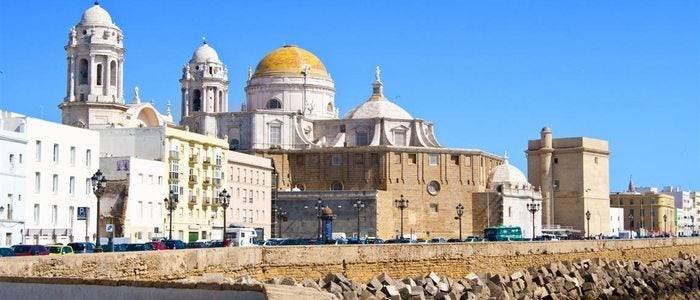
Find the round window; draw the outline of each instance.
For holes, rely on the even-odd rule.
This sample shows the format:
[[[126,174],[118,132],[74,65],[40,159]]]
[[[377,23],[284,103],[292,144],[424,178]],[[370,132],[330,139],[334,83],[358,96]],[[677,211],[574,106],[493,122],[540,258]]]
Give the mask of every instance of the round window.
[[[437,195],[439,193],[440,189],[440,184],[436,181],[431,181],[427,186],[427,190],[429,194],[433,195]]]

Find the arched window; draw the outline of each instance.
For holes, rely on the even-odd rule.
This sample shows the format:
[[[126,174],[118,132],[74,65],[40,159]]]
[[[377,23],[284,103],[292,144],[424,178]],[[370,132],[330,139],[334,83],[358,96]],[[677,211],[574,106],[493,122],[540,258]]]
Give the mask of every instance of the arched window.
[[[193,98],[192,102],[193,107],[193,111],[200,111],[201,109],[201,91],[196,89],[195,89],[193,93]]]
[[[334,191],[338,191],[343,190],[343,186],[341,182],[336,181],[332,183],[330,189]]]
[[[103,69],[102,64],[97,64],[96,70],[97,75],[96,80],[96,85],[102,85],[102,73]]]
[[[117,75],[116,66],[116,61],[111,61],[110,64],[110,84],[111,86],[115,86],[116,84],[116,73]]]
[[[281,109],[282,107],[282,105],[280,101],[276,99],[270,99],[267,103],[266,108],[269,109]]]
[[[87,84],[88,78],[88,61],[85,59],[81,59],[79,63],[79,84]]]
[[[327,105],[327,111],[332,113],[334,110],[333,111],[333,107],[332,103],[329,102]]]
[[[224,111],[223,102],[224,104],[223,99],[223,91],[219,91],[219,98],[218,96],[219,102],[219,111],[222,112]]]

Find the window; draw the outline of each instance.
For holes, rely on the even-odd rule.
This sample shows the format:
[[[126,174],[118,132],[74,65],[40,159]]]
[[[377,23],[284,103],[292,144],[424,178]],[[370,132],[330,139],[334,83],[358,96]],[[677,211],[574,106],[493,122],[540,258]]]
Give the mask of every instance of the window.
[[[139,173],[138,176],[138,180],[140,184],[144,184],[144,175],[141,173]]]
[[[331,190],[336,191],[338,191],[343,190],[343,186],[341,182],[336,181],[331,184]]]
[[[143,211],[144,207],[143,206],[143,201],[138,201],[139,215],[139,219],[143,219],[144,216]]]
[[[336,154],[331,156],[331,165],[334,166],[338,166],[342,165],[342,162],[343,160],[341,155],[338,155]]]
[[[58,217],[58,209],[57,205],[53,205],[52,208],[52,223],[55,227],[57,225]]]
[[[451,157],[451,161],[452,161],[454,165],[459,165],[460,163],[459,161],[460,159],[459,155],[452,155]]]
[[[86,167],[90,168],[91,166],[91,151],[92,150],[88,149],[86,151]]]
[[[52,187],[52,191],[54,194],[58,193],[58,175],[56,174],[53,175]]]
[[[429,165],[434,166],[438,165],[438,154],[429,154]]]
[[[364,164],[364,158],[363,154],[355,154],[353,159],[355,164],[357,165],[361,165]]]
[[[75,146],[71,146],[70,149],[70,164],[73,166],[75,166]]]
[[[430,195],[434,195],[433,196],[438,194],[441,188],[439,183],[438,182],[433,180],[427,186],[427,190]]]
[[[559,192],[560,188],[560,184],[559,180],[554,180],[553,183],[553,188],[555,192]]]
[[[36,161],[39,162],[41,161],[41,141],[37,140],[35,146],[36,149],[35,156]]]
[[[10,154],[9,157],[9,163],[12,165],[14,165],[14,154]]]
[[[394,131],[394,144],[395,146],[399,146],[401,147],[406,146],[406,131],[404,130],[396,130],[398,131]]]
[[[368,133],[364,131],[360,131],[355,133],[355,142],[356,146],[364,146],[369,145],[368,134]]]
[[[153,175],[149,175],[149,184],[153,185],[154,183],[154,177]]]
[[[268,109],[281,109],[282,107],[282,105],[280,101],[276,99],[269,99],[266,105],[267,110]]]
[[[512,207],[509,206],[508,209],[508,216],[509,218],[512,217]]]
[[[96,85],[100,86],[101,84],[102,86],[102,75],[103,69],[102,64],[97,64],[96,73],[97,76]]]
[[[85,59],[81,59],[79,62],[79,84],[87,84],[88,78],[88,61]]]
[[[110,84],[111,86],[115,86],[116,84],[116,61],[111,61],[109,66],[110,76]]]
[[[594,157],[594,163],[597,164],[598,164],[598,157]]]
[[[74,226],[75,214],[75,210],[74,206],[70,206],[69,209],[69,218],[70,228],[72,229]]]
[[[53,161],[54,163],[58,163],[59,161],[59,146],[58,144],[54,144],[53,149]]]
[[[197,89],[196,88],[193,92],[193,99],[192,101],[193,111],[196,112],[201,110],[201,91]]]
[[[408,160],[410,164],[416,164],[417,162],[417,154],[408,154]]]
[[[430,203],[429,208],[430,206],[430,212],[435,213],[437,213],[439,210],[439,208],[437,203]]]
[[[23,155],[21,154],[19,154],[19,164],[22,164],[23,162]]]
[[[85,182],[85,192],[88,196],[91,192],[91,179],[89,178],[87,178]]]
[[[72,175],[69,179],[69,191],[70,195],[75,195],[75,177],[73,176]]]
[[[41,176],[40,172],[35,172],[35,193],[40,193],[41,187]]]
[[[278,124],[274,124],[270,125],[270,145],[273,146],[280,146],[281,144],[281,126]]]
[[[40,216],[40,208],[39,204],[34,204],[33,211],[33,221],[35,225],[37,225],[39,224]]]
[[[163,182],[163,178],[162,176],[158,176],[158,185],[161,186],[162,186]]]
[[[558,164],[558,158],[555,157],[554,160],[554,164]]]

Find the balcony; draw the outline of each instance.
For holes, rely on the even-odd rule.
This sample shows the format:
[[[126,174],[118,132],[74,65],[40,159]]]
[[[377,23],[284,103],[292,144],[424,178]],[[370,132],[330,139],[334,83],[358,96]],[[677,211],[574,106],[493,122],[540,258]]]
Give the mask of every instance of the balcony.
[[[170,172],[169,175],[169,182],[171,183],[175,183],[179,182],[179,173],[177,172]]]
[[[192,185],[196,184],[197,182],[197,175],[189,175],[189,184]]]
[[[175,150],[170,150],[169,152],[169,156],[170,160],[179,160],[179,152]]]
[[[189,159],[189,163],[192,164],[196,164],[198,161],[198,155],[196,154],[192,154]]]
[[[187,202],[191,205],[195,205],[197,203],[197,199],[196,196],[189,196],[189,202]]]
[[[210,197],[205,197],[204,200],[203,204],[206,205],[212,205],[212,198]]]
[[[211,158],[209,157],[205,157],[203,161],[203,164],[206,166],[211,165]]]
[[[203,183],[202,182],[203,186],[207,186],[211,185],[212,179],[211,181],[211,177],[205,177]]]

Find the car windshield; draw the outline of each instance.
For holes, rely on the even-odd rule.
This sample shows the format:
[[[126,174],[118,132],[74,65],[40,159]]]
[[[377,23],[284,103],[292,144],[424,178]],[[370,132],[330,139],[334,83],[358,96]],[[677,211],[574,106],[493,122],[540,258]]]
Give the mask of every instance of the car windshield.
[[[47,248],[50,254],[51,253],[56,254],[60,254],[61,252],[61,247],[47,247]]]
[[[84,244],[80,243],[73,243],[68,245],[73,248],[73,249],[77,251],[81,251],[85,249],[85,248]]]
[[[15,253],[26,253],[30,252],[31,248],[31,246],[27,245],[15,245],[17,246],[13,246],[13,251],[14,249]]]

